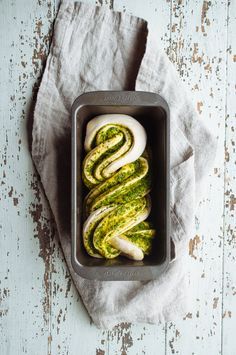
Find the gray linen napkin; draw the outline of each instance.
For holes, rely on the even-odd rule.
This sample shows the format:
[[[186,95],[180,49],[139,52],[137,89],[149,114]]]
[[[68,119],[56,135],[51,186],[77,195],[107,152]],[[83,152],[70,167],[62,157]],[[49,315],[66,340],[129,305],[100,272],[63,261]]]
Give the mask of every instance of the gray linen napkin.
[[[189,236],[193,234],[193,221],[195,205],[195,192],[199,193],[200,184],[214,158],[215,144],[211,135],[198,118],[192,105],[172,65],[147,30],[147,24],[144,20],[122,13],[110,11],[106,8],[90,6],[72,1],[63,1],[56,20],[53,39],[41,85],[38,94],[34,117],[32,155],[55,219],[61,244],[67,263],[75,284],[91,317],[98,327],[111,327],[122,321],[156,323],[160,321],[172,320],[188,311],[187,273],[184,267]],[[132,89],[160,93],[167,101],[170,107],[171,119],[171,235],[176,247],[176,259],[165,273],[155,281],[143,282],[118,281],[114,282],[91,281],[83,279],[73,272],[70,259],[70,135],[71,127],[70,108],[75,98],[83,92],[97,90],[134,90]]]

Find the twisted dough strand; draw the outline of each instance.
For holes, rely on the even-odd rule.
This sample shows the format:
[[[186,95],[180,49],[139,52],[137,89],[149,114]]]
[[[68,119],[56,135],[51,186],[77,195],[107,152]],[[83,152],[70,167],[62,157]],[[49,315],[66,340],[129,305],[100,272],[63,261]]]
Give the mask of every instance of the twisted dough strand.
[[[151,208],[150,198],[148,194],[151,188],[151,184],[148,160],[142,156],[146,145],[146,134],[144,128],[132,117],[124,115],[103,115],[95,118],[88,123],[85,143],[85,147],[88,152],[83,162],[83,181],[90,190],[85,199],[85,213],[87,217],[83,227],[83,239],[85,248],[90,255],[96,257],[114,258],[121,253],[136,260],[141,260],[145,254],[150,254],[152,241],[156,231],[151,228],[150,222],[144,221],[148,216]],[[138,138],[134,133],[139,132]]]

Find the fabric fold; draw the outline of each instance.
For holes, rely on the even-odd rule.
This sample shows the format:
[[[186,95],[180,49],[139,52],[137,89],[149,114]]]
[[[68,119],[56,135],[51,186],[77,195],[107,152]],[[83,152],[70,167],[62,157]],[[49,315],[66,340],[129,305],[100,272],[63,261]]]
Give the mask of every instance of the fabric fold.
[[[188,281],[184,266],[187,255],[186,243],[193,232],[193,221],[195,205],[195,191],[200,189],[200,184],[213,160],[215,146],[214,139],[199,119],[172,65],[165,54],[152,39],[154,35],[148,34],[147,22],[139,18],[122,13],[73,1],[62,1],[55,24],[53,39],[37,98],[34,116],[32,155],[55,220],[60,241],[66,261],[75,285],[90,315],[97,326],[107,328],[111,327],[122,321],[156,323],[175,319],[188,311]],[[99,90],[135,90],[156,92],[164,97],[170,106],[171,120],[171,235],[176,247],[176,260],[170,264],[169,269],[156,280],[147,282],[127,281],[106,282],[85,280],[75,274],[71,266],[70,233],[70,150],[71,125],[70,109],[75,98],[84,92]]]

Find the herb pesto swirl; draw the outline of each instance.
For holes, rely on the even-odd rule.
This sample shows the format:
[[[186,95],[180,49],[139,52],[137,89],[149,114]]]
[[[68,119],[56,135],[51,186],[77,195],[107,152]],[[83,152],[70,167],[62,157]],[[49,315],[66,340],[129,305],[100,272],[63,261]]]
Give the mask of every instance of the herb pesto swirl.
[[[146,133],[143,127],[132,116],[114,114],[97,116],[88,123],[85,141],[85,148],[87,152],[82,165],[82,178],[89,191],[84,202],[84,207],[86,219],[83,226],[83,240],[85,248],[90,256],[111,259],[121,254],[136,260],[142,260],[145,254],[151,253],[152,241],[155,235],[155,231],[147,220],[151,207],[149,193],[151,189],[151,177],[148,159],[144,153],[146,145]]]

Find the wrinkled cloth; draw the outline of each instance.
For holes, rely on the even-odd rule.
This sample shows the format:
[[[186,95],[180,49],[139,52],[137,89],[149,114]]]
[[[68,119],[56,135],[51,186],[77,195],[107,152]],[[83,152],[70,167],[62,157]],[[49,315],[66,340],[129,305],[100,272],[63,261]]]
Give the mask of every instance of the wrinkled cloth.
[[[32,155],[55,220],[60,241],[71,276],[89,314],[96,325],[103,328],[110,328],[120,322],[139,322],[156,323],[172,320],[184,315],[188,310],[188,281],[186,268],[187,244],[194,231],[195,196],[199,195],[202,182],[213,162],[215,149],[215,140],[199,118],[190,99],[173,66],[166,55],[155,40],[155,34],[148,33],[147,22],[139,18],[122,13],[73,1],[62,1],[55,23],[52,42],[37,99],[34,115]],[[161,95],[168,103],[170,108],[171,144],[171,237],[175,244],[176,260],[171,263],[167,271],[154,281],[94,281],[83,279],[73,271],[71,263],[70,214],[70,174],[71,106],[76,97],[83,93],[95,90],[134,90],[155,92]]]

